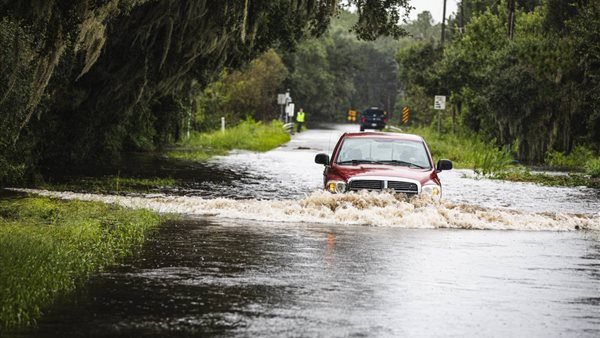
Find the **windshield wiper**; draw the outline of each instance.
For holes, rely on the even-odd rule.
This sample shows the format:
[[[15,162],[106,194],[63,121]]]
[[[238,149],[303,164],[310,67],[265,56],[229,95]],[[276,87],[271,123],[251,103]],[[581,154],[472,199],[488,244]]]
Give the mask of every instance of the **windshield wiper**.
[[[349,160],[337,162],[336,163],[340,165],[349,164],[355,165],[362,164],[382,164],[384,163],[380,161],[364,160],[359,160],[353,159],[355,160]]]
[[[426,167],[421,166],[414,163],[405,161],[397,160],[384,160],[380,162],[387,163],[396,164],[398,165],[412,167],[416,167],[422,169],[426,169]]]

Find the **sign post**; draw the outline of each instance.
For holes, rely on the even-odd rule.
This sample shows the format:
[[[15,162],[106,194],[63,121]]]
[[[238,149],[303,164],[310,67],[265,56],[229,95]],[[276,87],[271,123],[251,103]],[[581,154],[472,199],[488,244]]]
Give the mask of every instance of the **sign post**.
[[[282,122],[285,120],[284,115],[284,109],[286,97],[285,94],[281,93],[280,92],[277,96],[277,103],[280,107],[281,115],[280,113],[280,118]]]
[[[290,119],[292,119],[294,115],[295,104],[293,103],[289,103],[286,107],[286,111],[287,115]]]
[[[287,89],[285,94],[279,93],[277,96],[277,102],[279,106],[280,104],[281,114],[281,121],[287,124],[288,122],[288,105],[291,104],[292,100],[289,89]]]
[[[438,134],[441,133],[441,113],[440,111],[445,109],[446,96],[440,95],[436,95],[434,98],[434,109],[439,111],[438,112],[437,116],[438,120]]]

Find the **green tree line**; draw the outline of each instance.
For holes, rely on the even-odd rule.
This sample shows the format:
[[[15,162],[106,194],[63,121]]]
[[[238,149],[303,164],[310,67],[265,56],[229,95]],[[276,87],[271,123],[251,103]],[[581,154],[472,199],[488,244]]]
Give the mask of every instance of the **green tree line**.
[[[462,0],[459,4],[459,13],[450,22],[450,41],[444,47],[435,41],[416,41],[400,49],[397,54],[402,92],[400,100],[412,107],[417,114],[417,121],[426,124],[434,123],[435,115],[431,102],[434,95],[448,95],[449,107],[444,113],[447,125],[451,122],[460,130],[477,133],[489,141],[514,150],[521,161],[539,163],[555,151],[570,153],[576,146],[585,145],[598,153],[600,149],[600,93],[599,89],[600,61],[600,2],[583,0],[511,1]]]
[[[363,0],[341,1],[320,0],[314,1],[280,0],[269,1],[239,0],[210,1],[148,0],[103,0],[43,1],[31,0],[17,1],[1,0],[0,6],[0,182],[5,183],[49,166],[61,165],[68,167],[115,160],[123,150],[150,150],[180,139],[188,126],[206,123],[211,120],[194,113],[203,105],[195,99],[211,83],[220,77],[224,69],[238,69],[273,46],[286,51],[309,37],[322,35],[333,16],[346,6],[356,8],[360,19],[351,28],[361,38],[371,38],[383,34],[400,37],[405,31],[395,24],[408,6],[408,0],[370,1]],[[235,105],[238,97],[232,96],[228,104]],[[262,108],[253,113],[262,115]]]

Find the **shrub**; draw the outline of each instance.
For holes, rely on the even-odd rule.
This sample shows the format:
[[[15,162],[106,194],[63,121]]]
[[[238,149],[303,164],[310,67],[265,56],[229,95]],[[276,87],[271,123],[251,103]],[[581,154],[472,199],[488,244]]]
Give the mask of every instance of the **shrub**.
[[[591,161],[594,157],[593,151],[583,146],[577,146],[567,155],[560,152],[554,151],[549,152],[546,156],[545,163],[551,166],[556,168],[576,170],[580,170],[585,167],[587,162]]]
[[[592,178],[596,178],[600,177],[600,158],[596,158],[587,162],[585,166],[586,172],[586,174],[590,175]]]

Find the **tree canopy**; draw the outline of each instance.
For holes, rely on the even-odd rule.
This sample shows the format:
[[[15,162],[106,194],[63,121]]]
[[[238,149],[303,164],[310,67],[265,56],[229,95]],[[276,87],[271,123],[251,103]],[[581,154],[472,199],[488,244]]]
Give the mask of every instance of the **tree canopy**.
[[[194,93],[215,79],[225,67],[236,69],[272,47],[288,49],[310,36],[319,36],[325,31],[332,17],[345,5],[356,6],[361,19],[353,28],[362,38],[373,38],[381,34],[400,35],[404,32],[394,24],[408,6],[406,0],[373,1],[353,0],[344,2],[323,0],[315,1],[280,0],[274,1],[230,0],[219,1],[137,0],[10,1],[2,0],[0,6],[0,119],[3,128],[0,132],[0,181],[23,174],[28,168],[64,163],[83,163],[100,159],[115,159],[123,149],[140,147],[152,148],[178,138],[194,101]]]

